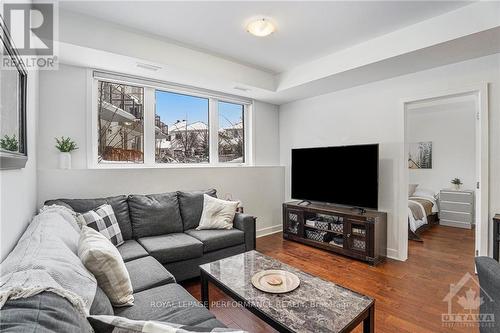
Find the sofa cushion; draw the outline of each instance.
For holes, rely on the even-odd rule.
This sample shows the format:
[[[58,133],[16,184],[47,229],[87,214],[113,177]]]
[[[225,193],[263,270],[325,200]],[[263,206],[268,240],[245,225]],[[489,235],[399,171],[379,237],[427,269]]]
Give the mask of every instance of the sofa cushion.
[[[114,315],[113,308],[109,299],[102,289],[98,286],[97,285],[96,293],[94,297],[94,299],[91,305],[89,312],[92,315]]]
[[[127,240],[121,245],[117,247],[118,250],[120,254],[125,262],[136,259],[148,256],[149,255],[147,251],[135,240]]]
[[[171,233],[182,232],[183,228],[176,191],[168,193],[145,195],[130,195],[128,201],[130,209],[130,215],[132,223],[133,233],[136,238],[160,235]]]
[[[126,195],[121,195],[119,196],[91,199],[64,199],[50,200],[45,202],[46,205],[61,204],[69,205],[73,210],[79,213],[84,213],[94,209],[104,204],[108,204],[112,206],[115,216],[117,220],[124,240],[132,239],[132,227],[129,215],[129,209]]]
[[[179,190],[178,195],[180,210],[184,226],[184,230],[195,229],[199,224],[202,213],[204,200],[203,194],[209,195],[213,197],[217,197],[215,189],[211,189],[204,191],[192,191],[188,192],[180,191]]]
[[[115,308],[115,315],[124,317],[135,320],[150,320],[171,322],[176,324],[189,325],[193,326],[211,319],[215,316],[211,313],[183,288],[179,284],[171,283],[134,294],[135,301],[135,305],[131,307],[127,307]]]
[[[146,237],[138,239],[139,243],[147,250],[149,254],[163,264],[199,257],[203,256],[203,243],[195,238],[183,233],[175,233],[158,236]]]
[[[243,244],[245,240],[243,231],[237,229],[223,230],[197,230],[193,229],[185,231],[187,234],[197,239],[203,243],[204,252],[209,252],[241,244]]]
[[[0,332],[35,332],[39,333],[60,332],[91,332],[92,328],[84,316],[80,314],[72,304],[66,299],[51,292],[44,292],[30,297],[7,301],[1,310]]]
[[[129,274],[134,294],[135,293],[148,289],[162,285],[175,282],[175,277],[155,259],[150,256],[145,257],[129,261],[125,264]]]
[[[150,321],[140,320],[134,320],[120,316],[108,316],[99,315],[95,316],[89,316],[87,319],[97,333],[111,333],[115,332],[126,333],[137,333],[150,332],[165,333],[169,332],[173,333],[177,332],[188,333],[211,333],[215,327],[205,326],[198,325],[194,326],[183,325],[169,322]],[[241,333],[241,329],[230,329],[222,328],[216,330],[216,332]],[[205,320],[206,325],[211,325],[211,323]],[[219,328],[222,326],[215,326]]]

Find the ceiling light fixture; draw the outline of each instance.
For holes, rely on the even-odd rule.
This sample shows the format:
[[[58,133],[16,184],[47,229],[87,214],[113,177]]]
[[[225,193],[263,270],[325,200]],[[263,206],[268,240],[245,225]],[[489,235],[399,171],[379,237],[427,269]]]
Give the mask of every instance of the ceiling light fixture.
[[[149,64],[137,62],[136,65],[137,67],[148,70],[153,71],[158,71],[162,67]]]
[[[270,21],[267,19],[263,18],[259,18],[259,19],[254,20],[249,23],[246,28],[248,32],[255,36],[260,37],[264,37],[269,35],[273,33],[276,29],[275,25]]]

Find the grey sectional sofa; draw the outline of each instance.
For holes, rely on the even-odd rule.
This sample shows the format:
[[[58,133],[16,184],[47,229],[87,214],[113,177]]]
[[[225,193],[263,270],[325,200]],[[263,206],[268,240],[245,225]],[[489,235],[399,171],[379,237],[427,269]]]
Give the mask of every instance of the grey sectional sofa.
[[[148,195],[134,195],[92,199],[60,199],[46,201],[47,205],[57,204],[66,206],[78,212],[85,212],[106,203],[110,204],[113,208],[125,241],[118,249],[124,260],[130,276],[134,293],[134,306],[113,308],[107,296],[98,288],[91,310],[91,314],[113,314],[137,320],[151,320],[164,321],[199,327],[225,327],[206,308],[202,306],[181,286],[176,282],[199,276],[199,265],[243,252],[255,249],[255,220],[253,216],[236,213],[233,230],[195,230],[201,216],[204,192],[215,197],[216,190],[195,192],[176,192]],[[68,301],[50,292],[45,292],[27,299],[9,300],[1,310],[0,331],[12,332],[85,331],[90,328],[88,321],[82,319]]]

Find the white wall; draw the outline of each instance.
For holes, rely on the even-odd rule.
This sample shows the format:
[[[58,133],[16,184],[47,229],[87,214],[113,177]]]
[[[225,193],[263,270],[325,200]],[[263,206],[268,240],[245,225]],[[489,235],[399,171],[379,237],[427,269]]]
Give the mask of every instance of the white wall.
[[[500,210],[500,55],[490,56],[428,70],[320,96],[301,100],[280,106],[280,147],[281,163],[286,166],[285,179],[285,198],[290,200],[290,148],[297,147],[339,145],[369,143],[380,143],[380,171],[379,210],[388,212],[388,252],[391,257],[399,258],[398,245],[398,223],[407,223],[395,219],[398,213],[399,166],[404,160],[404,120],[403,101],[420,93],[431,93],[483,82],[489,82],[490,140],[490,213]]]
[[[38,86],[38,72],[31,70],[28,74],[27,101],[27,112],[28,160],[25,168],[13,170],[0,170],[0,261],[2,261],[13,248],[29,223],[37,208],[37,147],[36,143],[37,131],[38,105],[39,93]]]
[[[262,233],[281,229],[281,206],[284,196],[284,169],[279,166],[279,141],[278,132],[279,122],[277,106],[261,102],[255,102],[253,110],[254,131],[253,135],[255,167],[234,167],[182,168],[113,170],[103,170],[87,169],[87,136],[89,132],[86,127],[87,97],[87,70],[80,67],[60,65],[59,70],[40,73],[40,114],[38,142],[39,146],[39,178],[38,201],[41,205],[45,200],[58,197],[67,197],[80,198],[132,193],[151,193],[178,190],[189,190],[211,188],[216,188],[221,196],[230,193],[233,197],[243,201],[245,211],[258,217],[257,229]],[[54,137],[71,136],[78,144],[80,149],[72,153],[73,170],[66,171],[57,169],[58,152],[54,147]]]
[[[431,189],[437,193],[442,189],[451,188],[450,180],[456,177],[462,180],[464,189],[474,190],[476,181],[475,162],[475,139],[476,106],[474,100],[410,109],[407,114],[407,142],[412,143],[426,141],[432,141],[432,169],[409,169],[409,184],[419,184],[419,187]]]

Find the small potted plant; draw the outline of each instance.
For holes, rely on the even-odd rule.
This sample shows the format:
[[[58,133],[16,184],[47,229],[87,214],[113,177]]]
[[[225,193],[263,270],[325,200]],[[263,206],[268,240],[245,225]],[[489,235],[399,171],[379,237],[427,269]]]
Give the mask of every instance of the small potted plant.
[[[69,137],[65,138],[63,135],[61,138],[55,138],[56,142],[56,146],[55,147],[60,151],[59,160],[59,167],[62,169],[70,169],[71,167],[71,152],[77,149],[79,149],[78,148],[75,142]]]
[[[463,184],[459,178],[455,178],[451,180],[451,184],[453,184],[455,190],[460,190],[460,189]]]
[[[4,138],[0,139],[0,148],[4,150],[9,151],[17,152],[19,148],[19,143],[14,134],[12,137],[5,135]]]

